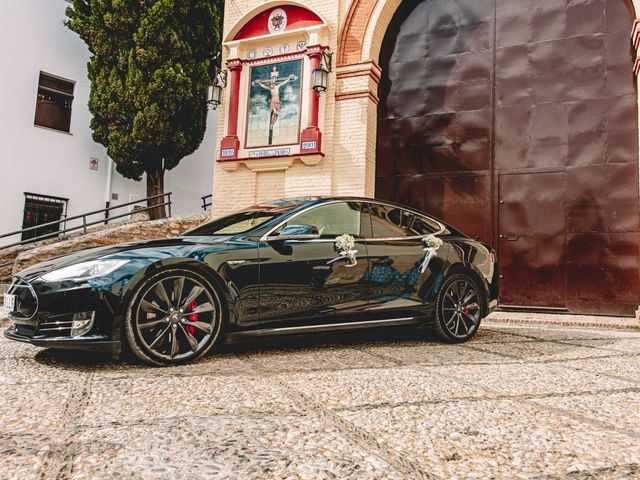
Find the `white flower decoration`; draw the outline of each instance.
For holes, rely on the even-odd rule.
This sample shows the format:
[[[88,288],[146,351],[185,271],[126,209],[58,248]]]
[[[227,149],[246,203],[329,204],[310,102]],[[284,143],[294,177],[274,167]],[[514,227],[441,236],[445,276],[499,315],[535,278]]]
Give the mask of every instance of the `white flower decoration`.
[[[345,258],[349,259],[349,263],[344,266],[347,267],[351,267],[355,266],[358,262],[356,256],[357,250],[354,249],[355,245],[355,241],[354,237],[348,234],[344,234],[339,236],[335,238],[335,249],[339,252],[339,256],[329,261],[328,264],[330,264],[338,260]]]
[[[423,238],[423,242],[426,246],[422,249],[425,253],[425,256],[420,267],[420,272],[423,273],[425,272],[431,259],[437,255],[437,250],[442,246],[443,242],[441,239],[432,234],[429,234]]]
[[[430,234],[423,238],[423,242],[425,243],[426,248],[433,248],[438,249],[442,246],[443,242],[441,239],[432,234]]]
[[[353,249],[355,246],[355,241],[354,237],[348,234],[344,234],[339,236],[335,238],[335,246],[338,251],[347,251]]]

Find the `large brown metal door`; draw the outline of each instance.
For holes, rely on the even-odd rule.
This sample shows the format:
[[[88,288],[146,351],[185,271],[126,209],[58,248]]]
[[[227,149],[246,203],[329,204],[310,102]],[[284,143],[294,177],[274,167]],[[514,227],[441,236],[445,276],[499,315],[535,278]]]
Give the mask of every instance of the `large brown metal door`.
[[[637,98],[629,44],[632,16],[626,0],[404,0],[396,12],[381,45],[376,164],[376,196],[408,204],[436,216],[498,249],[502,276],[500,306],[545,307],[579,313],[633,315],[640,299],[640,222],[638,178],[638,127]]]
[[[500,304],[504,306],[519,307],[540,307],[565,309],[566,305],[566,256],[565,252],[566,238],[566,220],[564,200],[565,172],[507,173],[499,176],[499,241],[498,252],[501,280]]]

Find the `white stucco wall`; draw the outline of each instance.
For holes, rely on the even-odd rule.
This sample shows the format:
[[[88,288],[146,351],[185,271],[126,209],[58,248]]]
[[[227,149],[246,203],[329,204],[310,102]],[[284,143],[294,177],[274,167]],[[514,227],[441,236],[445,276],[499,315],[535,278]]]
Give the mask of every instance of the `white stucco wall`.
[[[89,53],[83,41],[63,25],[64,12],[69,3],[63,0],[23,0],[4,3],[0,20],[0,58],[2,62],[0,83],[0,234],[21,228],[24,204],[24,191],[69,198],[68,209],[69,216],[104,207],[107,195],[106,189],[109,161],[104,148],[92,140],[89,125],[91,117],[87,107],[89,91],[86,69]],[[200,212],[201,196],[211,193],[215,144],[216,112],[209,111],[207,135],[198,151],[182,160],[179,166],[166,174],[165,189],[173,192],[173,214]],[[76,81],[72,111],[71,134],[35,127],[34,119],[39,75],[40,71]],[[114,170],[111,192],[120,195],[112,204],[128,202],[131,196],[145,197],[146,184],[125,179]],[[95,171],[88,169],[91,156],[99,159],[99,169]]]

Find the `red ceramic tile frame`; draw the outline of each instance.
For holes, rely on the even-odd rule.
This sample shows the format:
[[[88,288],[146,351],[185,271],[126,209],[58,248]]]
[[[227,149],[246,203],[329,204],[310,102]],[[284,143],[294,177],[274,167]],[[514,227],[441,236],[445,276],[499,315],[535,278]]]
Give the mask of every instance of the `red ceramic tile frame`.
[[[319,153],[323,150],[321,148],[322,134],[319,125],[319,106],[320,94],[314,90],[313,85],[310,84],[308,94],[307,92],[308,105],[307,127],[302,131],[300,141],[300,151],[306,153]],[[328,47],[324,47],[320,45],[307,46],[307,54],[310,60],[309,70],[313,76],[313,71],[320,67],[323,54],[328,50]],[[314,77],[311,77],[312,82]]]
[[[227,132],[225,137],[221,140],[220,149],[220,159],[217,161],[237,159],[240,143],[237,134],[238,120],[239,98],[240,82],[243,63],[241,59],[231,59],[226,62],[230,73],[229,86],[229,95],[227,119]]]
[[[262,57],[258,59],[245,60],[237,58],[228,60],[227,65],[230,71],[228,111],[227,122],[227,135],[221,140],[220,149],[220,155],[216,162],[244,160],[260,160],[256,158],[238,158],[240,143],[237,135],[240,91],[240,75],[244,65],[269,64],[284,60],[299,58],[305,54],[310,57],[310,72],[319,66],[322,53],[329,50],[328,46],[314,45],[307,47],[304,51],[278,55],[270,57]],[[321,132],[318,125],[319,107],[319,97],[311,85],[308,94],[308,125],[299,136],[299,143],[302,153],[290,155],[294,157],[321,154]],[[303,143],[314,142],[315,148],[302,149]],[[232,154],[222,155],[226,152],[232,151]],[[273,157],[260,157],[260,159],[271,158]],[[293,144],[285,144],[280,146],[295,145]],[[270,145],[271,148],[277,145]]]
[[[288,61],[303,60],[305,51],[286,54],[270,57],[263,57],[259,59],[255,59],[244,61],[242,63],[251,67],[258,65],[262,66],[271,65],[276,63],[280,63],[281,60]],[[244,142],[244,149],[272,148],[279,147],[297,145],[300,141],[300,128],[302,116],[302,109],[303,103],[301,97],[300,108],[298,114],[298,132],[296,141],[292,143],[290,141],[289,143],[257,145],[249,147],[247,146],[248,126],[248,107],[246,114]],[[302,95],[304,75],[304,62],[301,63],[300,86],[300,95]],[[248,104],[251,87],[251,85],[248,86],[249,92],[246,99]]]

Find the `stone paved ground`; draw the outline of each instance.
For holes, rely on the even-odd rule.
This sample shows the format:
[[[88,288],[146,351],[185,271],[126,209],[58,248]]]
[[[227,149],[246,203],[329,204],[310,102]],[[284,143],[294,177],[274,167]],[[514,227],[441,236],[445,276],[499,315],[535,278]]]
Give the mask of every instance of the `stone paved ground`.
[[[226,346],[221,353],[188,367],[157,369],[114,363],[97,355],[64,354],[0,340],[0,478],[158,478],[162,479],[231,478],[236,479],[427,478],[640,478],[640,333],[631,331],[484,324],[476,340],[460,346],[441,345],[417,336],[416,330],[388,331],[301,338]]]

